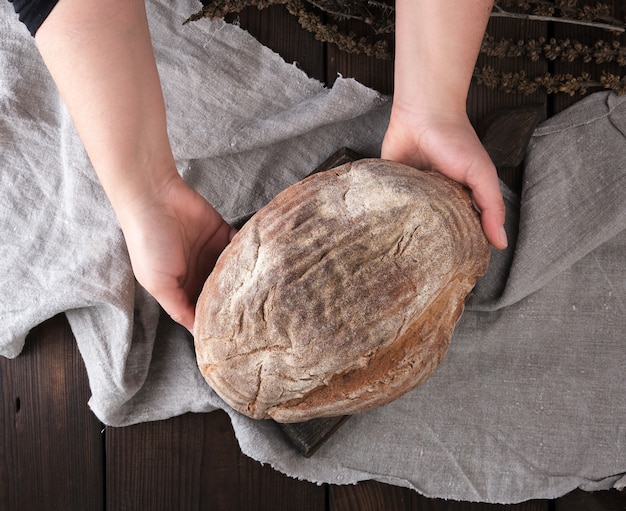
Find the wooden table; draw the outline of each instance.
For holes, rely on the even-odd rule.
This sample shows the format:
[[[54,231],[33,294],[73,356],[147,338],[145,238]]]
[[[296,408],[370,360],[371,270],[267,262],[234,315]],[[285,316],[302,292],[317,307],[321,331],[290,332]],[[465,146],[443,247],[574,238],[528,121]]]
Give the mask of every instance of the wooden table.
[[[316,485],[287,477],[242,455],[226,415],[221,412],[188,415],[124,428],[105,428],[86,406],[90,393],[85,368],[66,320],[60,315],[35,328],[28,338],[24,352],[15,360],[0,359],[0,511],[82,511],[99,510],[122,511],[190,510],[407,511],[470,511],[489,510],[542,511],[626,511],[626,495],[616,490],[591,494],[577,491],[554,501],[539,500],[513,505],[492,505],[429,500],[409,490],[368,481],[352,486]],[[306,73],[331,85],[337,73],[356,79],[386,94],[393,91],[392,63],[347,55],[314,40],[279,6],[260,12],[250,8],[242,13],[237,21],[290,62],[295,61]],[[495,109],[536,104],[547,117],[561,110],[578,98],[548,97],[542,91],[529,96],[510,95],[473,85],[468,105],[471,119],[478,126]],[[489,31],[498,37],[519,34],[538,36],[575,37],[560,26],[505,20],[492,20]],[[526,72],[558,71],[564,64],[524,62]],[[520,187],[520,170],[502,168],[503,178],[514,190]],[[495,63],[502,69],[520,67],[520,61]],[[576,37],[583,37],[589,31],[576,29]]]

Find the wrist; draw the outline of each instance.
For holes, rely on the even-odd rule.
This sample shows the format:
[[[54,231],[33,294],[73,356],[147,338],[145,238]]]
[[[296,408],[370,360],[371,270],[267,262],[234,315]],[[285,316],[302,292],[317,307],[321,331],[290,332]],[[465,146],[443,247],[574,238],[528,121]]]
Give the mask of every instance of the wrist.
[[[468,0],[461,2],[453,0],[396,0],[396,42],[394,71],[394,94],[398,104],[405,105],[404,109],[421,112],[436,112],[440,114],[455,115],[466,111],[467,95],[492,5],[492,0]]]
[[[406,99],[400,96],[394,96],[392,106],[390,117],[390,126],[397,125],[408,127],[415,133],[419,133],[423,130],[428,130],[435,126],[450,125],[464,125],[470,123],[464,102],[457,105],[449,103],[427,102],[417,101],[412,98]]]
[[[135,219],[145,215],[155,208],[167,204],[173,189],[182,181],[173,161],[169,164],[127,166],[127,172],[110,173],[105,177],[100,178],[108,198],[122,226],[127,225]],[[115,183],[116,179],[120,179],[120,183]]]

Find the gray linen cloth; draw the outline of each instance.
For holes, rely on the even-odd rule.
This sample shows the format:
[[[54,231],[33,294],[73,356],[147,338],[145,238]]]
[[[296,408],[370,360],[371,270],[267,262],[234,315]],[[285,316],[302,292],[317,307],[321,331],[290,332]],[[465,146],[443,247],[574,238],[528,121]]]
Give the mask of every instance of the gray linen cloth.
[[[457,327],[449,354],[435,374],[422,387],[387,406],[351,418],[311,459],[304,459],[288,446],[275,424],[250,420],[229,410],[204,382],[197,369],[190,334],[163,315],[155,301],[134,281],[120,229],[67,114],[26,30],[18,24],[8,2],[0,2],[0,231],[2,238],[0,253],[0,355],[18,357],[30,329],[48,318],[65,312],[87,369],[92,395],[89,405],[104,424],[119,426],[223,408],[229,413],[243,452],[290,475],[317,482],[348,483],[372,479],[412,488],[430,497],[505,503],[559,496],[577,487],[591,490],[626,486],[626,252],[626,99],[606,93],[595,94],[539,127],[530,144],[521,201],[503,186],[508,208],[507,226],[512,243],[506,252],[493,252],[489,272],[479,282]],[[377,155],[388,119],[390,101],[352,80],[339,79],[331,89],[311,79],[233,25],[205,20],[181,27],[181,21],[198,8],[191,0],[148,2],[150,22],[168,110],[168,126],[179,171],[232,223],[259,208],[285,187],[302,178],[335,150],[346,145],[366,155]]]

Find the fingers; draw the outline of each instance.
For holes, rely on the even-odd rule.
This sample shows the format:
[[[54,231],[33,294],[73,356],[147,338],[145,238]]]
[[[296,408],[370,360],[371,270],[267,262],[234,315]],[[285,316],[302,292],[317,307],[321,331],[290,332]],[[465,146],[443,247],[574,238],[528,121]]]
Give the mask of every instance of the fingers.
[[[506,249],[508,245],[507,235],[504,227],[504,223],[500,221],[500,217],[502,217],[501,211],[498,207],[487,209],[483,209],[481,215],[481,223],[488,240],[495,248],[502,250]]]
[[[182,288],[173,290],[169,290],[164,293],[155,293],[154,297],[160,304],[167,314],[176,322],[182,325],[193,334],[193,329],[195,317],[195,308],[190,302],[185,292]]]
[[[467,184],[472,191],[472,198],[481,215],[481,223],[488,240],[494,247],[501,250],[507,248],[508,244],[506,232],[504,228],[505,214],[505,207],[500,188],[496,170],[492,163],[483,165],[476,176],[470,181],[469,179]]]
[[[170,291],[168,297],[155,297],[173,320],[179,323],[193,333],[193,329],[195,318],[195,303],[209,274],[212,270],[216,260],[238,231],[222,220],[222,223],[207,244],[207,249],[199,254],[199,261],[187,267],[187,280],[186,285],[174,291]],[[202,264],[200,260],[209,265]]]
[[[387,133],[382,146],[381,157],[387,159],[410,165],[416,168],[433,168],[453,179],[466,185],[471,189],[474,203],[481,213],[482,226],[489,242],[497,249],[505,249],[508,244],[506,233],[504,229],[505,209],[496,168],[473,130],[466,124],[456,125],[451,129],[436,135],[434,139],[427,140],[423,147],[419,147],[414,140],[400,139]]]

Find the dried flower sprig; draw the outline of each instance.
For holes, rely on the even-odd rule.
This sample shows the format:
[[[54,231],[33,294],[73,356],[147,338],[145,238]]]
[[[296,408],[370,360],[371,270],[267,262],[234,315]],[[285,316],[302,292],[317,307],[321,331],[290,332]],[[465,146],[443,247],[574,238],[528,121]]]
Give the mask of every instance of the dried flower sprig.
[[[260,10],[270,7],[272,5],[285,5],[290,0],[256,0],[252,1],[248,0],[218,0],[216,1],[202,1],[203,6],[202,9],[189,17],[183,24],[185,24],[205,18],[217,19],[232,13],[238,13],[250,6],[254,6]]]
[[[382,39],[372,40],[365,37],[357,37],[354,32],[343,33],[336,25],[324,23],[319,15],[307,8],[303,0],[220,0],[204,4],[202,10],[188,18],[184,23],[195,21],[204,17],[213,18],[221,18],[228,14],[241,12],[245,7],[254,6],[259,10],[264,9],[272,5],[284,5],[289,13],[297,18],[300,25],[308,31],[314,34],[316,39],[322,42],[334,44],[342,51],[353,54],[362,54],[384,60],[391,60],[393,52],[389,48],[388,40]]]
[[[543,0],[496,0],[491,16],[521,19],[537,21],[564,23],[586,26],[618,32],[626,32],[626,25],[624,21],[611,16],[611,9],[607,4],[585,5],[579,7],[577,0],[557,0],[553,1]],[[505,8],[521,8],[522,12],[507,10]]]
[[[353,31],[345,34],[335,25],[325,24],[319,16],[306,8],[303,0],[288,0],[285,5],[289,13],[297,18],[300,25],[305,29],[314,34],[318,41],[335,44],[342,51],[353,54],[362,54],[384,60],[388,60],[392,58],[392,53],[389,49],[388,41],[381,39],[373,41],[365,37],[357,37]]]
[[[351,20],[355,20],[360,21],[371,28],[374,34],[386,34],[395,32],[395,9],[394,5],[378,0],[305,0],[305,2],[318,9],[338,21]]]
[[[589,73],[584,72],[579,76],[574,76],[570,74],[553,74],[549,73],[531,78],[527,76],[526,71],[512,72],[502,72],[488,66],[475,70],[474,77],[479,85],[483,85],[489,88],[507,93],[514,93],[528,95],[532,94],[542,89],[548,94],[564,93],[570,96],[586,94],[589,88],[602,88],[614,91],[618,95],[626,94],[626,83],[620,76],[608,73],[603,73],[599,81],[594,80]]]
[[[395,30],[395,8],[386,0],[202,0],[203,9],[189,18],[186,22],[193,21],[204,17],[217,18],[241,11],[250,5],[262,10],[272,5],[284,5],[290,14],[296,17],[301,26],[314,34],[319,41],[334,44],[342,51],[354,54],[362,54],[385,60],[394,58],[388,35]],[[504,39],[497,41],[489,35],[485,35],[480,53],[490,57],[509,58],[523,57],[535,61],[542,59],[552,61],[573,62],[578,59],[587,64],[616,63],[620,66],[626,66],[626,47],[617,41],[598,40],[591,46],[574,40],[566,39],[562,40],[542,38],[516,41]],[[531,20],[568,23],[608,30],[617,33],[626,31],[626,24],[611,15],[610,8],[605,4],[585,5],[579,6],[578,0],[496,0],[491,16]],[[541,89],[548,93],[584,94],[591,88],[606,88],[621,94],[626,93],[626,85],[620,76],[606,73],[595,79],[586,71],[577,76],[569,74],[551,74],[530,78],[522,71],[515,73],[500,72],[491,67],[484,67],[475,71],[477,82],[488,87],[511,93],[531,94]],[[329,22],[324,17],[334,20],[354,20],[362,22],[371,29],[371,36],[363,37]]]
[[[393,51],[388,38],[377,38],[383,34],[391,34],[395,29],[395,7],[384,0],[202,0],[203,6],[201,11],[191,16],[187,21],[193,21],[203,17],[218,18],[230,13],[237,13],[249,6],[256,6],[259,10],[274,5],[285,5],[290,12],[298,17],[300,24],[315,35],[318,40],[337,44],[344,51],[352,53],[362,53],[382,59],[391,59]],[[626,32],[626,24],[611,15],[609,7],[605,4],[578,6],[577,0],[496,0],[491,16],[568,23],[607,29],[616,32]],[[534,59],[550,54],[544,43],[532,40],[525,42],[500,42],[496,44],[487,38],[483,45],[484,52],[496,56],[529,56]],[[598,48],[581,47],[580,43],[563,41],[565,48],[560,52],[561,60],[582,58],[583,62],[602,62],[600,53],[618,61],[623,58],[624,49],[608,47],[601,39],[597,44]],[[352,32],[348,33],[325,21],[317,12],[337,20],[359,20],[372,29],[373,37],[357,37]],[[550,43],[558,53],[560,42]]]
[[[498,42],[490,35],[486,33],[480,51],[487,56],[501,58],[511,58],[524,57],[536,62],[542,58],[551,61],[573,62],[580,59],[583,63],[592,63],[601,64],[614,62],[621,66],[626,66],[626,47],[618,41],[610,41],[598,40],[591,46],[571,39],[558,40],[554,38],[547,39],[543,38],[523,40],[502,39]]]

